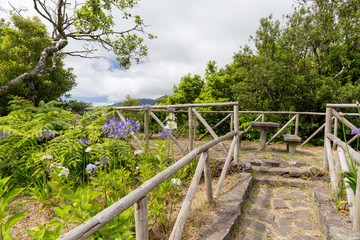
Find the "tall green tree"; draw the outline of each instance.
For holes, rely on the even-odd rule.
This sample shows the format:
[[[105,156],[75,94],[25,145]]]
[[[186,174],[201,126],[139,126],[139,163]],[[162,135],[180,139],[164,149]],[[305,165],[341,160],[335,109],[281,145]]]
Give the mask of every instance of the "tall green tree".
[[[0,85],[0,93],[6,92],[13,85],[25,82],[26,80],[35,76],[44,75],[55,71],[58,67],[58,60],[60,51],[67,55],[86,57],[92,56],[100,48],[113,52],[120,65],[125,68],[130,68],[132,61],[139,62],[141,58],[147,55],[147,48],[142,39],[138,34],[142,34],[149,38],[154,38],[154,36],[145,32],[145,26],[140,16],[131,13],[131,9],[137,7],[139,1],[133,0],[86,0],[80,4],[76,1],[64,0],[53,1],[33,0],[34,8],[36,12],[48,22],[52,27],[50,35],[51,37],[49,44],[41,49],[40,57],[35,61],[36,65],[25,72],[21,72],[14,78]],[[84,48],[69,52],[63,52],[68,44],[69,39],[81,41],[87,46]],[[122,26],[116,25],[116,22],[123,23]],[[51,66],[47,64],[48,60],[51,60]],[[133,24],[129,23],[132,19]]]
[[[200,75],[196,75],[196,73],[192,78],[191,74],[189,74],[183,77],[182,77],[180,82],[178,86],[174,86],[173,91],[174,95],[168,97],[167,102],[168,100],[168,104],[178,104],[193,103],[199,96],[201,92],[204,85],[204,83],[203,79],[201,79]]]
[[[10,23],[6,23],[3,19],[0,23],[0,85],[5,84],[22,73],[26,72],[34,68],[43,48],[51,44],[51,40],[48,36],[45,26],[38,18],[24,18],[18,15],[12,15]],[[0,94],[1,109],[0,110],[2,115],[7,112],[6,107],[8,102],[14,95],[29,99],[36,105],[42,100],[47,101],[56,100],[62,95],[69,91],[76,85],[75,81],[75,77],[72,73],[72,68],[66,69],[65,70],[63,60],[59,57],[56,61],[57,66],[57,70],[42,76],[31,76],[24,81],[17,84],[13,85],[5,91]],[[45,63],[49,66],[53,63],[49,60]]]

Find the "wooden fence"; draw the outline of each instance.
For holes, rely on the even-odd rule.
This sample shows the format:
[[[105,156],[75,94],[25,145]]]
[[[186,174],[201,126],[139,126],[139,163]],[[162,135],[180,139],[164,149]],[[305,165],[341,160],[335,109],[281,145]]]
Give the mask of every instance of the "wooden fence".
[[[238,144],[239,135],[239,131],[233,131],[200,147],[193,150],[168,168],[158,174],[144,183],[139,187],[124,197],[89,220],[70,231],[59,238],[63,240],[82,240],[87,238],[110,222],[131,206],[135,205],[135,223],[136,239],[141,240],[148,240],[148,229],[147,208],[146,195],[164,181],[168,179],[175,173],[195,159],[199,155],[201,155],[190,186],[179,213],[169,239],[174,240],[180,239],[191,204],[193,199],[203,171],[205,180],[207,200],[209,204],[213,204],[213,195],[210,164],[209,157],[209,149],[215,145],[229,139],[233,138],[229,152],[216,189],[215,195],[219,196],[224,179],[232,156],[236,157],[234,150]]]
[[[348,145],[360,136],[356,134],[350,141],[346,142],[346,138],[343,142],[336,136],[337,132],[331,133],[332,127],[332,119],[336,119],[334,125],[338,125],[338,120],[347,127],[353,130],[358,129],[346,118],[346,114],[341,115],[334,109],[339,108],[359,108],[359,105],[355,104],[327,104],[326,111],[325,131],[324,138],[324,169],[329,170],[332,190],[336,191],[340,180],[341,181],[339,172],[344,171],[348,172],[351,159],[355,161],[359,164],[360,162],[360,154]],[[354,231],[360,231],[360,194],[354,194],[354,192],[347,182],[348,178],[343,178],[350,211],[350,217],[352,221]],[[357,174],[357,179],[356,192],[360,193],[360,174]],[[336,152],[335,155],[331,147],[331,140],[336,148]],[[337,130],[337,126],[333,127]],[[346,158],[347,155],[348,161]]]

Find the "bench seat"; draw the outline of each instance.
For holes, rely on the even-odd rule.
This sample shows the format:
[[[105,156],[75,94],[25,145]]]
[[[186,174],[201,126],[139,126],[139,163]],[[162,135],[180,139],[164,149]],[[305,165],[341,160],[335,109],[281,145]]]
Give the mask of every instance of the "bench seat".
[[[297,135],[285,134],[284,136],[283,134],[284,141],[287,145],[287,150],[288,148],[289,153],[295,153],[296,151],[296,146],[302,142],[302,139],[298,136]]]

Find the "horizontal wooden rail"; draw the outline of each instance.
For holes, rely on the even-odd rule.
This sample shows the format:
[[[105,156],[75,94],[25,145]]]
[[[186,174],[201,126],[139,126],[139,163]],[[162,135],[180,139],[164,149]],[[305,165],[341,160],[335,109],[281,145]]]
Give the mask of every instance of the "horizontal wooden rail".
[[[127,209],[145,197],[151,191],[164,181],[170,178],[174,174],[182,168],[188,164],[200,154],[208,150],[208,149],[225,140],[227,140],[240,133],[237,131],[232,131],[225,135],[220,137],[197,148],[188,153],[188,154],[166,169],[144,183],[136,189],[112,205],[105,209],[89,220],[80,225],[62,236],[58,239],[67,240],[83,240],[90,236],[110,222]]]
[[[334,142],[334,143],[342,148],[347,150],[348,149],[350,156],[359,163],[360,163],[360,154],[350,146],[345,144],[345,143],[338,138],[333,135],[334,134],[328,133],[326,135],[327,139],[328,138]]]

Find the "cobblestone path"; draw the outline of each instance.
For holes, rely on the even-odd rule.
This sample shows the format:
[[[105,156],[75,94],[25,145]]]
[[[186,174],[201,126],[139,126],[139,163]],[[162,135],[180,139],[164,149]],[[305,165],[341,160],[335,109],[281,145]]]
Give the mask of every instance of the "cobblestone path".
[[[295,240],[326,239],[321,232],[320,225],[314,207],[313,199],[311,196],[311,190],[307,187],[302,188],[290,187],[274,187],[264,184],[256,184],[251,191],[250,198],[245,206],[244,213],[236,231],[237,234],[232,239],[261,240],[275,240],[290,239]]]

